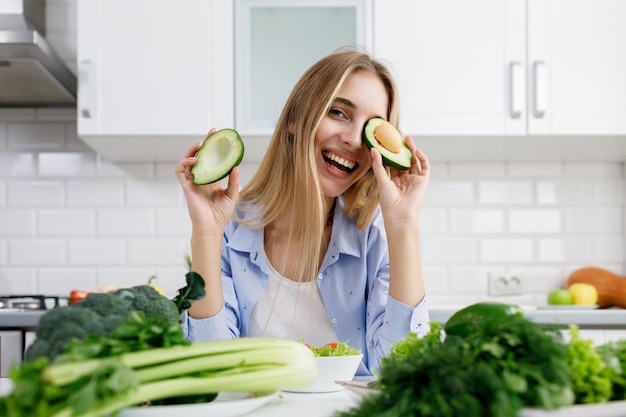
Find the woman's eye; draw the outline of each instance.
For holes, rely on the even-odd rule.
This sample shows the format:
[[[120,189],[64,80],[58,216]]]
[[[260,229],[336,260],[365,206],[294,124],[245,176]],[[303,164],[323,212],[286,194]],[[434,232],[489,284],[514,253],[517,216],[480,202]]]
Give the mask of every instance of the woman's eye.
[[[328,111],[331,116],[338,117],[338,118],[345,117],[345,112],[344,114],[343,110],[336,108],[332,108]]]

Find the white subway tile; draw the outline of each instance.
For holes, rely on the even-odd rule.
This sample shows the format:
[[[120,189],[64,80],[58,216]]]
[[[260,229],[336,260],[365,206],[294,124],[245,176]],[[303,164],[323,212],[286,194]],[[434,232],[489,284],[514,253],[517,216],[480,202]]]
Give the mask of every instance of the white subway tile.
[[[449,177],[452,178],[472,179],[487,177],[502,177],[506,176],[506,163],[452,163],[448,165]]]
[[[542,181],[538,181],[536,185],[537,203],[542,204],[588,204],[592,202],[594,193],[594,186],[592,181],[586,180],[569,180]]]
[[[547,300],[547,293],[555,289],[562,288],[567,280],[567,274],[562,266],[553,266],[548,265],[544,266],[525,266],[523,270],[523,279],[525,283],[526,292],[536,294],[538,295],[537,302],[543,305]]]
[[[623,234],[619,236],[598,237],[594,238],[595,250],[594,262],[611,263],[623,263],[625,255],[624,240]]]
[[[66,258],[66,247],[64,239],[13,239],[9,242],[8,251],[8,263],[12,266],[41,266],[64,265]]]
[[[423,234],[430,235],[440,235],[446,233],[448,230],[447,211],[445,209],[437,208],[430,208],[426,207],[421,210],[420,215],[420,229]]]
[[[422,260],[424,265],[433,266],[440,264],[469,263],[477,261],[475,240],[471,238],[457,238],[453,237],[449,238],[430,237],[422,240]]]
[[[65,192],[62,181],[25,181],[8,181],[7,186],[7,205],[11,207],[60,207],[64,206]]]
[[[570,162],[565,164],[564,176],[570,178],[582,178],[586,179],[601,178],[623,178],[622,171],[623,171],[621,163],[611,163],[607,162],[589,163]]]
[[[0,209],[0,237],[19,236],[23,237],[28,236],[35,236],[36,232],[36,214],[35,210],[21,209]]]
[[[422,268],[423,277],[427,296],[430,302],[430,294],[446,294],[450,292],[450,286],[448,274],[446,267],[439,266],[437,267],[428,267]]]
[[[546,238],[541,238],[537,240],[538,249],[538,253],[537,257],[539,262],[545,262],[564,263],[585,261],[593,261],[594,245],[592,239],[581,237],[564,237]]]
[[[158,209],[155,211],[156,215],[156,234],[159,236],[190,236],[191,232],[191,221],[188,212],[186,208],[174,208],[170,209],[166,208],[164,209]]]
[[[429,188],[426,200],[429,205],[450,204],[469,204],[475,202],[474,187],[472,182],[466,181],[450,181],[448,182],[431,182]]]
[[[33,154],[28,152],[2,152],[0,155],[0,178],[12,178],[35,177],[36,173],[35,166],[35,159]]]
[[[560,177],[563,173],[564,168],[562,164],[558,163],[533,163],[511,162],[508,166],[508,175],[512,177]]]
[[[184,262],[180,262],[180,266],[174,267],[161,267],[157,268],[155,283],[162,288],[170,299],[174,297],[178,294],[178,290],[186,286],[186,274],[188,271]]]
[[[486,238],[480,240],[480,260],[483,262],[503,263],[518,262],[531,262],[533,259],[533,248],[532,239],[528,238]]]
[[[93,153],[94,160],[97,161],[99,160],[98,155],[93,149],[77,136],[77,128],[76,123],[64,123],[64,128],[66,144],[66,151],[83,152],[88,152]]]
[[[44,177],[66,177],[91,178],[95,176],[95,154],[91,153],[75,152],[56,152],[54,153],[40,153],[38,157],[39,176]]]
[[[41,268],[39,271],[38,285],[40,293],[50,296],[69,297],[72,290],[78,290],[91,291],[96,288],[95,272],[95,268],[83,268],[62,267],[58,268]]]
[[[154,172],[154,163],[113,163],[98,157],[98,161],[97,176],[103,178],[130,178],[153,179],[155,175]]]
[[[478,185],[479,202],[483,204],[527,204],[532,202],[532,183],[529,181],[481,181]]]
[[[8,248],[7,250],[8,244],[8,239],[0,239],[0,265],[5,266],[7,265],[8,259],[8,254],[7,256]],[[2,270],[3,269],[0,269],[0,274]]]
[[[453,233],[467,234],[472,233],[502,233],[504,230],[504,214],[502,210],[488,209],[471,209],[454,209],[450,210],[450,231]]]
[[[156,275],[156,271],[154,267],[145,267],[125,266],[123,267],[103,267],[97,268],[97,287],[117,286],[118,287],[129,287],[146,284],[151,276]]]
[[[38,293],[37,282],[37,272],[36,268],[19,268],[9,267],[9,268],[0,268],[0,295],[13,295],[34,294]]]
[[[136,266],[147,266],[178,265],[184,259],[185,251],[182,239],[170,238],[151,238],[147,239],[139,238],[132,238],[128,240],[128,264]]]
[[[460,266],[450,268],[450,293],[455,294],[473,294],[478,295],[488,293],[488,283],[487,276],[490,269],[483,266]]]
[[[594,202],[599,204],[622,205],[624,204],[624,181],[620,179],[621,180],[603,180],[594,182],[595,187]]]
[[[120,207],[124,205],[124,182],[120,180],[87,180],[83,181],[75,180],[70,180],[67,184],[67,205],[70,207]]]
[[[161,180],[166,180],[170,181],[176,179],[175,169],[177,164],[177,162],[168,163],[164,162],[155,163],[155,178]]]
[[[7,189],[6,182],[1,180],[0,181],[0,207],[6,207],[7,205],[7,199],[6,195],[7,193]]]
[[[151,209],[101,209],[97,211],[97,234],[103,236],[149,236],[154,235],[154,211]]]
[[[559,233],[562,229],[562,220],[561,211],[554,209],[538,209],[534,210],[512,210],[509,214],[509,231],[515,233]]]
[[[7,148],[13,150],[63,150],[65,145],[64,131],[62,123],[8,123],[7,128]]]
[[[621,207],[577,207],[565,209],[566,226],[565,232],[573,233],[621,235],[624,231],[623,226],[623,211]]]
[[[70,266],[78,266],[121,265],[125,264],[126,258],[126,243],[124,239],[118,238],[110,238],[84,239],[77,238],[68,240],[68,261]]]
[[[439,180],[448,178],[449,175],[448,170],[448,164],[446,163],[442,163],[432,162],[431,160],[431,172],[430,177],[431,181],[437,181]]]
[[[93,236],[95,231],[95,214],[93,210],[88,209],[86,210],[40,210],[37,217],[37,226],[38,235],[43,236],[60,236],[64,237],[79,236]]]
[[[182,192],[180,185],[175,179],[168,181],[142,181],[130,180],[126,182],[126,191],[125,196],[127,205],[131,207],[153,207],[157,206],[164,207],[168,207],[177,206]]]

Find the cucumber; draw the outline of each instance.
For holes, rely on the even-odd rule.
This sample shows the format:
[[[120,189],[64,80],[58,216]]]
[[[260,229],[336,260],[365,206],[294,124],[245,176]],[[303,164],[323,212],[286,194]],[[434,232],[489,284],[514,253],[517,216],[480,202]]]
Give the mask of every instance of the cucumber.
[[[445,333],[449,335],[455,335],[464,337],[471,333],[475,328],[480,327],[483,320],[487,317],[505,320],[514,316],[525,317],[522,308],[516,305],[504,303],[485,301],[472,304],[456,312],[449,318],[444,327]]]
[[[190,171],[194,175],[193,183],[200,185],[214,183],[226,177],[234,167],[240,164],[244,155],[244,144],[237,130],[226,128],[215,132],[206,139],[201,147],[196,154],[197,159]]]

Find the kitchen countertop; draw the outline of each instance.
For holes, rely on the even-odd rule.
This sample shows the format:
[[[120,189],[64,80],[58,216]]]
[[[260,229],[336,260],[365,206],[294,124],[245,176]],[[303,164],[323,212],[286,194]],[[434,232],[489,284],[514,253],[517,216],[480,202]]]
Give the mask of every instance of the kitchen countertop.
[[[533,306],[522,306],[527,317],[531,320],[540,323],[565,325],[570,324],[576,324],[582,328],[617,328],[626,329],[626,309],[617,308],[599,309],[578,308],[570,306],[558,308],[539,307]],[[0,329],[34,329],[40,318],[47,311],[34,311],[4,310],[0,309]],[[441,305],[429,307],[431,321],[445,323],[453,313],[465,306],[459,305]]]
[[[548,306],[544,307],[528,306],[522,306],[524,313],[530,320],[538,323],[562,325],[575,324],[582,328],[621,329],[626,329],[626,309],[617,308],[599,309],[572,306],[554,307]],[[429,312],[431,321],[445,323],[453,313],[457,311],[464,306],[454,306],[441,306],[429,307]]]

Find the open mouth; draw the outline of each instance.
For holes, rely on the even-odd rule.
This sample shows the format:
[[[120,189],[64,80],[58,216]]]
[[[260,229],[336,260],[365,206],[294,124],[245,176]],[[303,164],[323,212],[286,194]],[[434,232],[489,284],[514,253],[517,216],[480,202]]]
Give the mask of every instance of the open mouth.
[[[337,170],[343,172],[350,173],[354,171],[358,166],[356,162],[348,160],[337,155],[329,151],[323,151],[323,157],[326,163],[333,167]]]

